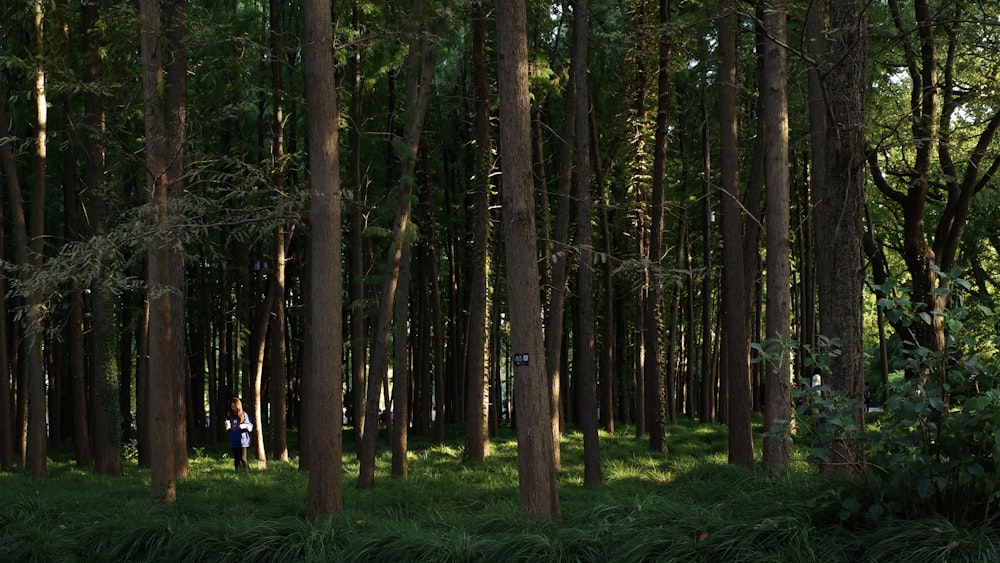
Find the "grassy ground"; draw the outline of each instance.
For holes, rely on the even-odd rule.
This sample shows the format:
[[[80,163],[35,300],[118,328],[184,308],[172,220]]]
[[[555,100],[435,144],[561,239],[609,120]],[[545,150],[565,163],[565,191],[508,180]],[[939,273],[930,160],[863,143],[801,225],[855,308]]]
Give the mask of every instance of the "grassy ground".
[[[493,456],[477,467],[462,464],[459,432],[439,447],[420,439],[410,440],[409,480],[388,478],[389,454],[383,447],[373,490],[355,490],[357,468],[351,441],[345,443],[344,513],[315,523],[304,519],[307,476],[292,463],[269,462],[266,469],[255,469],[236,477],[226,448],[192,450],[189,478],[179,483],[176,503],[169,507],[149,505],[149,473],[129,463],[124,478],[104,478],[74,467],[71,460],[58,456],[50,462],[50,478],[38,483],[22,472],[0,475],[0,561],[490,561],[574,561],[602,563],[652,561],[760,562],[865,561],[1000,561],[1000,529],[991,523],[959,528],[942,519],[910,520],[868,519],[858,507],[857,486],[825,481],[803,466],[778,476],[726,466],[724,426],[681,423],[669,429],[670,455],[653,454],[629,431],[601,435],[604,485],[584,488],[580,434],[568,433],[563,443],[563,466],[559,471],[562,519],[525,521],[519,518],[515,445],[509,432],[493,442]]]

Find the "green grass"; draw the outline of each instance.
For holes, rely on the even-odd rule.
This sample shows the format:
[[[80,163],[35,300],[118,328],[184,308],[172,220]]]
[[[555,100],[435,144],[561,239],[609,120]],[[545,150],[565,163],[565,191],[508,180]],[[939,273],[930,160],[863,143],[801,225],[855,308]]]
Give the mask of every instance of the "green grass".
[[[724,426],[683,422],[669,428],[669,455],[651,454],[646,441],[635,439],[633,429],[601,436],[604,484],[595,488],[583,486],[581,435],[572,431],[564,438],[559,476],[562,518],[524,521],[518,512],[516,444],[510,431],[492,442],[492,456],[474,467],[462,463],[460,428],[441,446],[416,437],[410,439],[409,480],[390,479],[388,449],[381,446],[374,489],[359,492],[355,487],[358,467],[349,437],[345,440],[344,509],[340,515],[314,522],[304,519],[307,477],[296,464],[270,461],[266,469],[254,469],[235,478],[226,447],[192,450],[189,478],[178,483],[176,503],[168,507],[149,504],[149,472],[128,463],[123,478],[105,478],[74,467],[67,455],[56,454],[50,462],[50,478],[37,482],[25,473],[0,474],[0,561],[337,561],[394,562],[537,561],[586,562],[704,561],[791,562],[878,561],[987,561],[1000,559],[1000,533],[992,522],[960,528],[939,517],[915,521],[872,519],[846,508],[857,495],[854,484],[824,480],[803,464],[780,476],[726,465]]]

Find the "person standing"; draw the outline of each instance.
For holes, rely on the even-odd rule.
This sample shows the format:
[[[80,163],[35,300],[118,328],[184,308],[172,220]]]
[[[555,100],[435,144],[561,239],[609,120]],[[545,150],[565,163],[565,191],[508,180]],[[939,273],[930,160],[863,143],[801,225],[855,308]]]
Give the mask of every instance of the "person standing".
[[[243,409],[241,401],[238,397],[233,397],[230,402],[230,410],[227,416],[225,424],[230,437],[230,444],[234,460],[235,471],[248,468],[247,450],[250,445],[251,433],[254,427],[249,417]]]

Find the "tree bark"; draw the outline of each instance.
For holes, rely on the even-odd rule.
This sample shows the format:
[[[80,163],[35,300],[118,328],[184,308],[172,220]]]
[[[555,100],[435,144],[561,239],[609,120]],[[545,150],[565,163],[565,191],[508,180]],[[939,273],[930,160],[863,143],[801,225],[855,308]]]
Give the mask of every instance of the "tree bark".
[[[584,485],[594,486],[602,482],[598,428],[598,411],[595,363],[596,359],[594,317],[594,256],[592,244],[590,177],[590,101],[588,71],[590,10],[588,0],[575,0],[573,8],[573,57],[577,64],[573,68],[576,74],[576,92],[573,118],[576,122],[575,151],[576,173],[575,189],[577,218],[577,230],[576,243],[579,253],[577,288],[578,301],[577,316],[577,332],[578,340],[574,360],[578,402],[578,410],[584,445]]]
[[[147,286],[149,305],[147,381],[149,415],[145,431],[150,452],[150,493],[152,502],[170,504],[176,499],[176,443],[175,382],[172,339],[181,336],[173,334],[170,263],[168,223],[170,216],[168,205],[168,146],[166,140],[166,106],[161,94],[164,88],[164,70],[161,44],[160,4],[155,0],[140,0],[140,9],[146,148],[146,189],[149,197],[150,221],[155,230],[148,243]]]
[[[720,0],[718,25],[719,45],[718,97],[720,132],[720,186],[723,260],[722,269],[722,341],[723,359],[722,376],[728,380],[728,459],[730,464],[750,467],[754,466],[754,450],[751,417],[752,399],[750,381],[749,312],[750,294],[743,265],[744,225],[739,174],[737,76],[737,51],[738,18],[735,0]]]
[[[660,357],[659,336],[661,300],[659,264],[662,252],[662,239],[664,204],[664,190],[667,156],[670,97],[670,64],[672,47],[668,33],[662,31],[658,34],[657,85],[657,109],[654,139],[654,156],[652,172],[652,190],[650,206],[650,232],[646,258],[647,263],[646,276],[647,300],[642,309],[645,352],[643,371],[646,427],[650,437],[650,450],[665,453],[667,449],[665,428],[663,386],[660,373]],[[658,26],[667,26],[670,21],[670,0],[658,0]]]
[[[773,0],[765,9],[763,21],[764,32],[763,73],[761,77],[761,95],[763,99],[763,113],[760,118],[764,121],[766,149],[765,179],[767,190],[765,209],[767,291],[766,296],[766,328],[769,357],[766,363],[765,384],[764,427],[763,466],[770,471],[781,471],[789,468],[790,452],[783,424],[791,420],[790,395],[791,376],[788,343],[790,336],[790,266],[788,144],[787,83],[785,44],[786,32],[786,13],[784,0]]]
[[[475,99],[475,164],[473,184],[475,201],[472,261],[469,284],[468,333],[468,352],[466,357],[467,393],[465,450],[462,458],[469,462],[482,462],[489,454],[488,415],[487,407],[489,371],[487,361],[490,343],[489,292],[488,288],[490,229],[489,205],[491,185],[492,149],[488,60],[486,41],[486,16],[482,0],[472,2],[474,95]]]
[[[851,0],[830,4],[830,60],[834,62],[827,75],[826,92],[828,127],[826,131],[824,180],[816,197],[813,214],[816,219],[816,244],[819,249],[837,248],[837,252],[818,251],[816,257],[819,294],[820,329],[824,336],[841,340],[840,354],[829,358],[829,373],[824,374],[823,383],[853,399],[864,401],[864,340],[862,316],[866,270],[864,254],[865,116],[867,41],[867,4],[860,0]],[[837,443],[833,449],[831,463],[824,466],[825,472],[848,473],[857,470],[857,458],[849,444]],[[859,425],[864,417],[860,410],[854,414]]]
[[[526,15],[524,0],[497,0],[497,41],[500,108],[500,143],[504,225],[512,351],[515,355],[515,403],[517,422],[520,509],[522,517],[559,516],[560,512],[553,445],[550,390],[545,371],[545,351],[542,345],[541,309],[537,267],[538,250],[536,237],[531,169],[530,115]]]
[[[339,117],[335,76],[330,0],[307,0],[303,6],[303,47],[307,113],[307,136],[309,141],[310,207],[309,281],[310,301],[307,313],[309,348],[303,380],[303,422],[309,454],[306,515],[313,520],[342,511],[342,365],[343,337],[342,328],[341,205],[338,135]]]

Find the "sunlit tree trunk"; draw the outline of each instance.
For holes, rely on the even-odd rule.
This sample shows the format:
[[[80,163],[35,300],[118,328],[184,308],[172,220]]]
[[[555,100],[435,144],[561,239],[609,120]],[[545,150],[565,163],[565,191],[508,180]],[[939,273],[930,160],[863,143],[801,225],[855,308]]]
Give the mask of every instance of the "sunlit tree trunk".
[[[490,228],[489,206],[493,157],[490,124],[490,107],[491,101],[486,40],[486,17],[483,0],[475,0],[472,5],[473,42],[472,47],[475,106],[475,163],[473,183],[475,208],[471,272],[469,281],[468,336],[466,340],[469,344],[466,363],[467,383],[466,429],[464,459],[473,462],[483,461],[489,454],[489,446],[487,401],[488,363],[490,340],[489,328],[490,318],[488,305],[489,295],[488,289]]]
[[[523,0],[497,0],[497,47],[499,66],[498,79],[500,103],[500,144],[504,224],[511,339],[515,368],[515,403],[517,422],[520,509],[522,517],[559,516],[560,510],[553,445],[550,390],[545,371],[545,351],[542,344],[540,293],[537,265],[537,245],[534,212],[533,183],[531,173],[531,151],[526,10]]]
[[[787,341],[790,337],[790,265],[788,147],[787,79],[785,45],[786,14],[784,0],[774,0],[765,9],[763,24],[764,32],[763,73],[761,79],[761,95],[763,99],[763,113],[760,117],[764,122],[766,147],[765,168],[765,179],[767,190],[765,209],[767,291],[766,296],[766,332],[769,342],[765,376],[764,428],[766,432],[763,449],[763,466],[770,471],[786,470],[790,462],[790,449],[784,434],[783,421],[791,421],[790,394],[791,377],[790,356]]]

